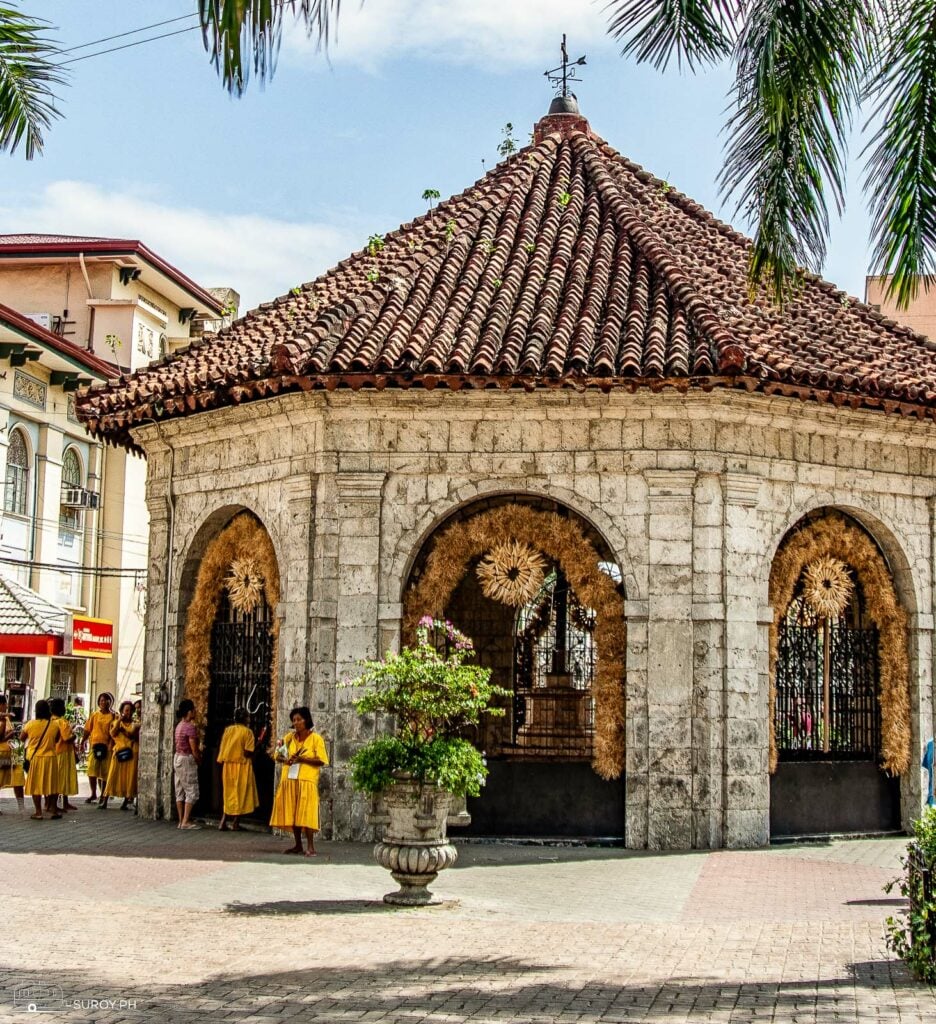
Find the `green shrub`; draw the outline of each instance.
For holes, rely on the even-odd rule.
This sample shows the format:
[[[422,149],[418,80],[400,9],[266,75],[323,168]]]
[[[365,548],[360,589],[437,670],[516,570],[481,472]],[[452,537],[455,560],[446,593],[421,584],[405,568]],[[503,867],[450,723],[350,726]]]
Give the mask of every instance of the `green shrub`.
[[[350,759],[354,788],[373,794],[394,785],[400,772],[407,774],[422,782],[431,783],[457,795],[477,796],[488,772],[483,756],[463,734],[465,729],[478,724],[482,714],[503,715],[505,709],[491,707],[492,700],[509,692],[490,683],[491,671],[466,662],[473,656],[472,642],[449,623],[424,616],[417,628],[417,643],[381,660],[364,662],[361,676],[347,685],[365,688],[364,694],[353,702],[359,714],[391,714],[395,722],[395,735],[376,738],[366,744]]]
[[[910,906],[901,918],[888,917],[886,924],[886,941],[889,949],[906,962],[910,971],[919,981],[936,984],[936,883],[936,811],[936,807],[929,807],[913,825],[913,839],[905,856],[900,859],[905,873],[884,888],[888,893],[896,886],[901,895],[910,900]],[[932,887],[927,895],[924,891],[923,878],[919,871],[914,869],[912,858],[915,849],[923,865],[930,873]]]

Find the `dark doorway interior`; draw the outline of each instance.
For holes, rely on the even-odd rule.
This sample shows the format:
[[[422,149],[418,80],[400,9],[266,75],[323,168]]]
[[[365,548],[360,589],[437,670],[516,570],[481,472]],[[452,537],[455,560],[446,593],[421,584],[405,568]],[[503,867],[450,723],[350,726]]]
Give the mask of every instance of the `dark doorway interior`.
[[[232,608],[224,589],[212,631],[209,697],[204,756],[200,774],[200,813],[220,816],[223,806],[220,766],[216,760],[221,738],[225,728],[232,723],[235,709],[241,706],[248,711],[250,725],[256,740],[254,767],[260,803],[252,818],[267,821],[272,808],[274,764],[268,752],[271,744],[271,709],[274,642],[271,610],[264,599],[252,612],[245,614]]]
[[[810,604],[804,593],[804,576],[798,582],[791,601],[779,625],[774,718],[779,763],[770,783],[770,823],[772,836],[887,831],[900,828],[900,780],[888,777],[881,769],[880,653],[878,631],[867,616],[862,585],[853,568],[847,567],[852,586],[850,600],[837,616],[822,616]]]

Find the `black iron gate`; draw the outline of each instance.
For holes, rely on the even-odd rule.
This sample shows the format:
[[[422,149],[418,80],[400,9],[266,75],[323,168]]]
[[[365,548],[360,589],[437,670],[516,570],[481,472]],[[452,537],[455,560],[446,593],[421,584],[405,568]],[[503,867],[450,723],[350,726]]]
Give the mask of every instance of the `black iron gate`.
[[[208,716],[205,740],[205,756],[202,768],[202,801],[212,812],[220,813],[222,803],[219,767],[215,762],[223,730],[233,722],[234,710],[245,707],[249,716],[249,725],[255,735],[257,750],[253,758],[260,805],[254,816],[268,818],[272,807],[273,785],[273,763],[267,752],[270,747],[272,718],[272,676],[274,645],[271,610],[264,599],[251,613],[242,613],[232,607],[224,589],[212,630]]]
[[[484,717],[477,740],[489,759],[489,781],[480,798],[467,804],[474,820],[470,830],[479,834],[607,836],[624,837],[624,787],[620,780],[609,782],[596,775],[590,764],[594,751],[595,705],[593,691],[597,654],[594,641],[595,613],[578,600],[561,569],[556,566],[549,572],[539,593],[516,613],[513,638],[512,693],[505,701],[505,717]]]
[[[891,829],[899,820],[899,791],[896,781],[887,778],[879,767],[881,732],[878,631],[865,615],[860,585],[856,578],[851,603],[838,618],[819,616],[804,599],[800,584],[779,626],[775,679],[776,693],[774,722],[779,768],[771,780],[771,832],[776,835]]]

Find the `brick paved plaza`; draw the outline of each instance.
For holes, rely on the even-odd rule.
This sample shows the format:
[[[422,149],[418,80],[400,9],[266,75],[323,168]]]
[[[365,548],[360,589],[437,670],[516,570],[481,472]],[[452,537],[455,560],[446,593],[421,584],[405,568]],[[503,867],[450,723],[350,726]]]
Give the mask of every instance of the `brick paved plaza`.
[[[881,889],[895,873],[902,840],[882,839],[780,847],[754,852],[643,854],[615,849],[461,845],[459,866],[441,875],[434,889],[444,904],[423,910],[392,909],[379,902],[392,880],[370,861],[369,846],[322,842],[315,861],[282,856],[286,842],[265,833],[178,832],[172,825],[141,821],[124,812],[85,806],[62,821],[20,819],[12,799],[0,800],[0,858],[5,882],[2,1020],[23,1020],[29,1012],[13,1004],[18,985],[57,986],[72,1008],[30,1015],[50,1020],[276,1022],[281,1021],[518,1022],[936,1021],[934,991],[913,983],[883,947],[882,922],[901,902]],[[90,1000],[116,1000],[115,1008],[87,1006]]]

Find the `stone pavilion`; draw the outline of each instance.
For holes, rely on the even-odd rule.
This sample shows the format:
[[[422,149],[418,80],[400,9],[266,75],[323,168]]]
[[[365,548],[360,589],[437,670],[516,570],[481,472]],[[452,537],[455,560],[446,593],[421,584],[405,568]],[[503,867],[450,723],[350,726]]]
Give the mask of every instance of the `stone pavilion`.
[[[81,396],[78,409],[91,434],[145,455],[151,523],[140,807],[149,817],[172,814],[172,705],[187,692],[197,700],[209,755],[235,705],[246,705],[262,746],[285,729],[289,707],[307,703],[328,745],[332,766],[322,777],[325,836],[369,839],[368,804],[351,790],[346,761],[381,724],[357,719],[344,687],[360,660],[398,647],[420,614],[446,615],[475,640],[479,658],[511,693],[506,715],[481,731],[491,770],[486,790],[470,805],[475,833],[616,837],[635,849],[758,847],[773,835],[904,828],[923,805],[919,760],[933,729],[933,558],[936,529],[936,345],[812,275],[782,310],[748,289],[749,240],[597,137],[579,111],[560,105],[535,126],[533,141],[460,194],[367,245],[321,277],[254,310],[217,335]],[[481,560],[537,558],[544,575],[518,606],[493,599],[476,571]],[[224,582],[240,571],[258,580],[256,604],[238,608]],[[218,796],[210,763],[202,786],[206,811]],[[263,800],[269,798],[273,765],[257,760]]]

